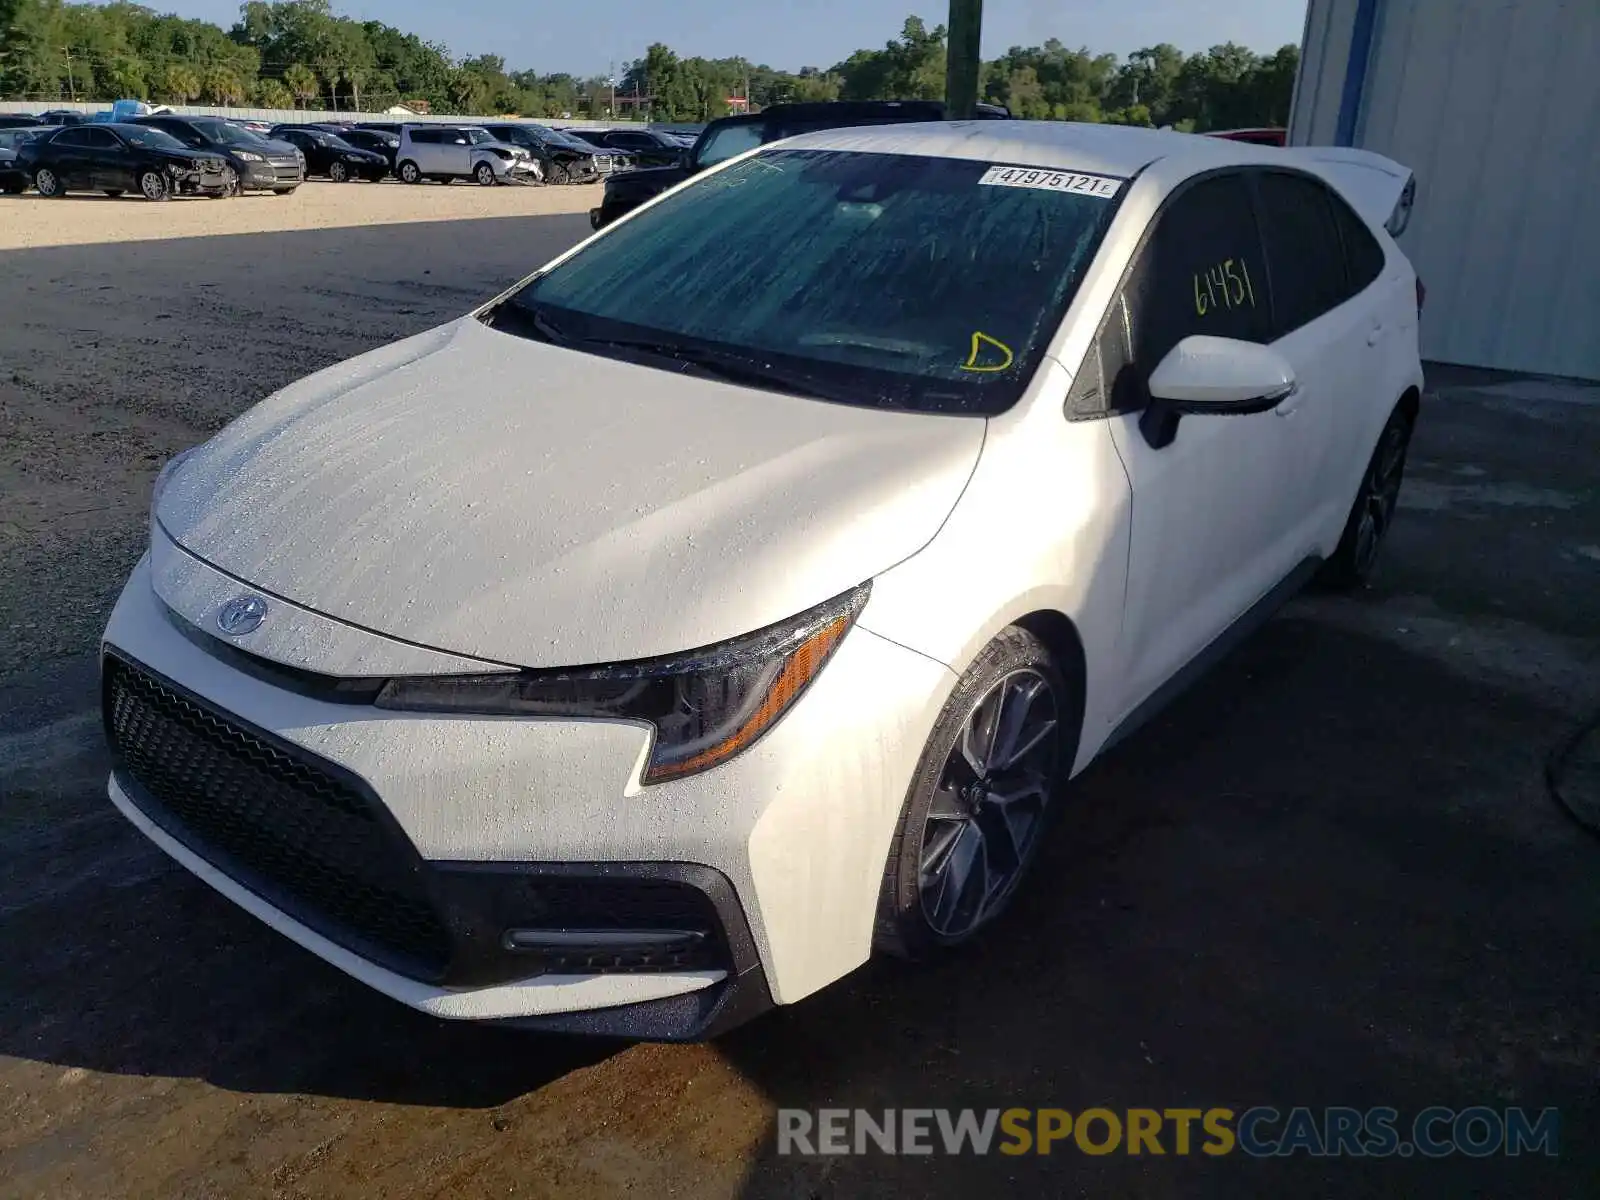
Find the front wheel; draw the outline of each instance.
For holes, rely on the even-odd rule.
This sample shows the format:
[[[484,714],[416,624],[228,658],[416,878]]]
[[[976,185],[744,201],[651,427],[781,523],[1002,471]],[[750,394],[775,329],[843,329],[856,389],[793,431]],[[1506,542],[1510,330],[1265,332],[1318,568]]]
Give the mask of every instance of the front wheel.
[[[331,182],[338,183],[344,183],[350,180],[349,170],[343,162],[335,162],[329,165],[328,176]]]
[[[1339,544],[1320,572],[1317,581],[1330,590],[1349,591],[1369,583],[1396,511],[1414,419],[1403,407],[1396,407],[1386,424],[1364,474]]]
[[[146,200],[154,202],[159,202],[167,200],[170,194],[170,187],[166,176],[162,172],[154,170],[146,170],[140,174],[138,181],[140,191]]]
[[[1059,665],[1042,641],[1021,627],[1009,627],[994,640],[963,675],[936,722],[908,794],[887,862],[881,891],[875,941],[881,950],[917,960],[973,939],[1008,907],[1037,854],[1061,773],[1069,769],[1076,724],[1076,705]]]
[[[411,161],[405,161],[399,164],[398,172],[400,179],[407,184],[421,184],[423,177],[417,164]]]
[[[39,168],[34,177],[34,188],[41,196],[49,198],[57,198],[65,195],[65,190],[60,179],[51,168]]]
[[[478,165],[474,171],[474,177],[480,186],[494,186],[496,182],[496,176],[491,164],[484,162]]]

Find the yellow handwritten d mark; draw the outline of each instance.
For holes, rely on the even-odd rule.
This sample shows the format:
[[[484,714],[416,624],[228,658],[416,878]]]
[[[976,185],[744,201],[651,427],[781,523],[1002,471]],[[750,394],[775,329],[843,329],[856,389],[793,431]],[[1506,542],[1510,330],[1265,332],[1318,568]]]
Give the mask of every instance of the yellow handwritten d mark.
[[[970,352],[967,361],[961,366],[962,370],[987,373],[1004,371],[1010,367],[1014,360],[1014,353],[1007,345],[981,331],[973,331]],[[996,365],[978,365],[977,361],[984,342],[1003,352],[1004,361]]]

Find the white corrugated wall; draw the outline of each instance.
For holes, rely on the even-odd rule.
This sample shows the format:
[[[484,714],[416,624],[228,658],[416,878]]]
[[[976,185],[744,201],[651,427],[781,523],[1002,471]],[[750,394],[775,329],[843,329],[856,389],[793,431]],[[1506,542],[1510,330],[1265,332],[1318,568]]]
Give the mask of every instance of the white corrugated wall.
[[[1413,166],[1419,182],[1416,212],[1402,243],[1429,288],[1423,331],[1424,356],[1438,361],[1600,379],[1600,4],[1600,0],[1375,0],[1373,38],[1353,142]],[[1329,143],[1335,139],[1359,0],[1311,0],[1302,77],[1297,87],[1291,135],[1296,143]]]

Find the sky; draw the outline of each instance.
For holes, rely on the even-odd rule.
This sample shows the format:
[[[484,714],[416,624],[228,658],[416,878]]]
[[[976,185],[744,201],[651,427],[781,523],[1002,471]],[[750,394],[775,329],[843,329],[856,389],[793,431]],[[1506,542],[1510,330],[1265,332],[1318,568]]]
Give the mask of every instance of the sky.
[[[683,55],[713,58],[740,56],[781,69],[833,65],[858,48],[879,47],[897,35],[907,14],[917,13],[931,25],[945,23],[948,5],[937,0],[621,0],[597,4],[558,2],[536,6],[510,0],[332,0],[335,12],[361,20],[375,19],[449,47],[456,55],[500,54],[510,69],[593,75],[642,55],[649,44],[661,40]],[[1301,40],[1306,0],[1017,0],[985,0],[982,56],[992,59],[1014,45],[1036,45],[1053,36],[1067,45],[1120,55],[1165,40],[1188,53],[1231,40],[1262,52]],[[231,26],[238,17],[238,0],[143,0],[150,7]]]

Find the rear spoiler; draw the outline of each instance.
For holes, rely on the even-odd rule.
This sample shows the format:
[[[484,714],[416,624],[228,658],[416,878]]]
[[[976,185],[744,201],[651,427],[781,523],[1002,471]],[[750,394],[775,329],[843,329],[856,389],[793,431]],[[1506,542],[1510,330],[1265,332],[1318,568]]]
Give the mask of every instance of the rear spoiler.
[[[1413,172],[1403,165],[1373,152],[1351,148],[1302,146],[1283,149],[1280,153],[1298,165],[1327,179],[1370,223],[1384,227],[1393,237],[1399,237],[1408,225],[1415,199],[1416,181]]]

